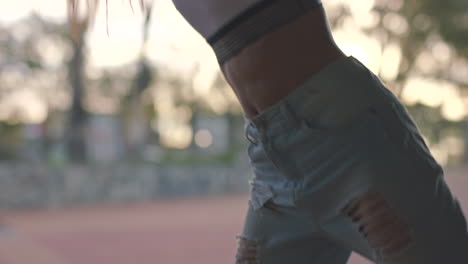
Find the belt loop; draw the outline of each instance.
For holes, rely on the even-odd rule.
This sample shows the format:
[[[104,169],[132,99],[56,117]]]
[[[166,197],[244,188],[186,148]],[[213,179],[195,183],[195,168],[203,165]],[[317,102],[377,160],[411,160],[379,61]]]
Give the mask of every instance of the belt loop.
[[[249,122],[246,127],[245,130],[245,138],[251,143],[255,145],[257,145],[258,141],[255,137],[256,136],[252,136],[252,124],[249,120]]]

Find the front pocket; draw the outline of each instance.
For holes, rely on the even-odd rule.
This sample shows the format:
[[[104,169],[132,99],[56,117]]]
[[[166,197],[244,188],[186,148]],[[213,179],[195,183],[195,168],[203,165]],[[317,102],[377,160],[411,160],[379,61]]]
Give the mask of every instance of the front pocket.
[[[316,128],[308,128],[302,129],[302,134],[291,146],[288,150],[288,156],[302,179],[301,186],[310,190],[326,185],[338,178],[355,170],[356,166],[366,166],[362,161],[372,162],[373,158],[385,148],[381,145],[385,143],[383,136],[383,129],[376,113],[374,107],[370,107],[365,111],[361,112],[358,116],[338,128],[328,129],[326,134],[321,129],[318,136]]]
[[[330,121],[322,122],[311,119],[305,118],[301,119],[301,125],[307,130],[313,134],[320,134],[326,136],[330,136],[338,134],[349,134],[354,130],[367,123],[371,119],[376,117],[376,111],[374,106],[370,105],[362,110],[353,112],[354,110],[349,112],[346,114],[341,114],[340,117],[334,118],[332,117],[326,118]]]

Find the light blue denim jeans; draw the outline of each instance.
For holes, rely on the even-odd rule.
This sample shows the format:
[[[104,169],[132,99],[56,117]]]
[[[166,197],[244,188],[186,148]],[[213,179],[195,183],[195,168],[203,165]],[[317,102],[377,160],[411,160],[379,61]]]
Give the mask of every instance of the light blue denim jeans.
[[[468,238],[466,221],[457,201],[452,195],[443,178],[443,169],[433,158],[418,129],[405,108],[374,74],[353,57],[345,57],[336,60],[310,78],[283,99],[251,119],[245,118],[245,133],[249,142],[248,153],[253,170],[249,206],[242,234],[238,237],[241,242],[237,263],[248,264],[346,264],[352,250],[379,264],[417,264],[468,263]],[[411,232],[411,241],[396,252],[386,253],[383,247],[373,247],[360,228],[360,223],[343,213],[343,209],[353,201],[371,192],[379,194]],[[246,251],[255,255],[246,257]]]

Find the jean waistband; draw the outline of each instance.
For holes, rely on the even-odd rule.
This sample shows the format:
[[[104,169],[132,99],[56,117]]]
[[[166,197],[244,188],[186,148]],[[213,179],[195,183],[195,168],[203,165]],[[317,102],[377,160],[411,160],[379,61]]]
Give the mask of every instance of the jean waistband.
[[[360,89],[360,87],[366,85],[355,85],[356,82],[369,81],[368,69],[352,56],[338,58],[313,75],[290,93],[279,101],[252,118],[243,117],[246,123],[245,128],[249,126],[253,127],[260,132],[270,130],[284,130],[290,128],[289,123],[297,121],[301,118],[304,113],[308,115],[318,115],[327,108],[330,108],[330,104],[339,96],[346,97],[346,92],[353,93],[358,91],[344,91],[347,89]],[[350,82],[354,82],[354,85],[350,85]]]

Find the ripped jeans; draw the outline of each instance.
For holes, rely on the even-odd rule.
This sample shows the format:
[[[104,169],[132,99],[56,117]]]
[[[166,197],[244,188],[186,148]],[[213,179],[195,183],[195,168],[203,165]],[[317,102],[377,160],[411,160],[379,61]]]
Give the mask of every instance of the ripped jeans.
[[[249,206],[242,234],[238,236],[239,247],[236,259],[236,264],[345,264],[353,250],[378,264],[415,264],[468,263],[468,237],[466,220],[457,201],[445,183],[441,166],[434,160],[417,127],[402,104],[369,70],[353,57],[344,57],[333,62],[277,103],[250,119],[246,118],[245,133],[249,142],[248,153],[253,170]]]

